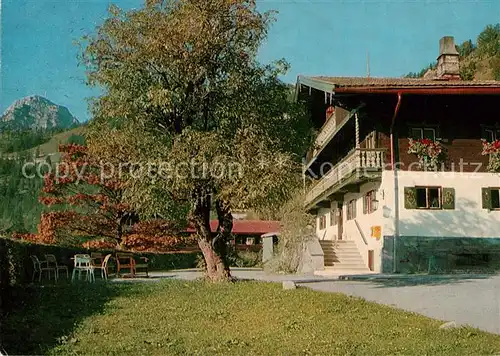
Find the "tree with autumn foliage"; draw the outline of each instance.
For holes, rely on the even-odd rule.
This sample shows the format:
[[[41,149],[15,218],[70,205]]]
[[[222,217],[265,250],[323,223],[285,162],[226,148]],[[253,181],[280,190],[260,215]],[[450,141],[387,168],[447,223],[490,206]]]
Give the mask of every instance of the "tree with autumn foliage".
[[[197,241],[205,260],[207,278],[214,281],[230,279],[228,260],[228,242],[232,234],[232,209],[277,210],[301,182],[300,160],[311,141],[310,125],[301,107],[289,100],[289,87],[277,78],[288,70],[288,64],[283,60],[264,66],[257,61],[257,53],[273,18],[273,12],[259,12],[253,0],[147,0],[143,9],[124,11],[115,6],[110,7],[110,16],[84,44],[83,60],[87,68],[89,85],[100,86],[104,93],[93,100],[91,108],[93,117],[87,138],[90,146],[101,151],[110,151],[110,133],[121,133],[120,146],[126,147],[130,159],[136,162],[156,162],[156,168],[138,178],[127,177],[127,192],[134,207],[145,213],[159,213],[165,216],[179,205],[187,206],[187,217],[196,230]],[[210,216],[214,209],[220,225],[215,233],[210,230]]]
[[[124,235],[124,226],[133,217],[134,213],[129,204],[124,201],[124,182],[117,177],[111,175],[106,166],[97,158],[89,154],[86,146],[74,144],[60,145],[61,160],[52,172],[45,175],[44,180],[43,192],[39,199],[44,205],[51,207],[57,207],[57,211],[43,214],[39,228],[39,234],[41,239],[54,243],[70,236],[103,237],[110,239],[118,246],[122,243]],[[58,233],[63,236],[56,237]]]

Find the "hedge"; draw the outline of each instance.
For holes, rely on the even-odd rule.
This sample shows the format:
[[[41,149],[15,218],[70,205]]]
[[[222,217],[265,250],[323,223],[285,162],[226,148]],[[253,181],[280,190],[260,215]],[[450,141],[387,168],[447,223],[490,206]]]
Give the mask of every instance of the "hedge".
[[[116,251],[91,250],[80,248],[65,247],[54,245],[45,245],[32,243],[23,241],[0,237],[0,313],[9,301],[10,289],[14,286],[32,283],[33,265],[30,256],[35,255],[41,260],[45,259],[44,255],[49,254],[55,255],[59,264],[68,266],[71,274],[73,262],[71,259],[75,254],[83,253],[100,252],[104,254],[109,253],[115,253]],[[189,252],[187,253],[167,253],[163,254],[147,253],[133,253],[137,258],[142,257],[148,257],[149,270],[166,270],[192,268],[196,267],[197,259],[200,254],[199,252]]]
[[[0,315],[3,308],[8,304],[11,287],[32,283],[33,265],[30,256],[35,254],[40,260],[44,260],[46,254],[52,254],[56,256],[58,264],[67,266],[71,274],[73,262],[71,259],[75,254],[84,253],[99,252],[105,254],[109,253],[114,254],[116,250],[95,250],[73,247],[66,247],[55,245],[45,245],[28,242],[20,240],[15,240],[0,236]],[[186,251],[182,252],[162,253],[151,253],[141,252],[133,253],[136,258],[145,257],[149,259],[148,263],[150,271],[159,270],[167,270],[193,268],[197,267],[201,254],[199,251]],[[236,246],[231,255],[230,260],[231,266],[244,267],[250,267],[259,266],[261,259],[261,252],[252,250],[249,246]],[[256,245],[255,249],[260,250]]]

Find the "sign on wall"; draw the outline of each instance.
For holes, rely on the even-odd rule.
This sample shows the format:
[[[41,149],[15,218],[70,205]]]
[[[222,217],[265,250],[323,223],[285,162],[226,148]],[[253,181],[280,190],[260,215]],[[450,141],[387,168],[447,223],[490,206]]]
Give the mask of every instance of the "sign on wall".
[[[376,238],[376,240],[379,240],[381,237],[381,226],[372,226],[371,229],[371,237]]]

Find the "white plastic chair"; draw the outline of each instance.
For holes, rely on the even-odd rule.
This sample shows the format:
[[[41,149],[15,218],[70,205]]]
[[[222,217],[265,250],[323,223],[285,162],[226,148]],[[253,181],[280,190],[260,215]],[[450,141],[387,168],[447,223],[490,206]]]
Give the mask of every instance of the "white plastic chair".
[[[107,254],[101,264],[97,266],[94,266],[95,269],[100,269],[101,271],[101,278],[107,280],[108,278],[108,263],[110,259],[112,256],[111,254]]]
[[[64,265],[59,265],[55,256],[56,255],[50,254],[45,255],[45,257],[48,267],[54,266],[55,272],[55,280],[57,281],[59,277],[59,270],[62,270],[66,272],[66,278],[70,278],[69,277],[68,267]]]
[[[47,272],[49,281],[50,279],[50,272],[52,271],[54,272],[54,276],[56,276],[56,272],[55,268],[49,266],[47,262],[48,261],[40,261],[37,256],[33,255],[30,256],[33,264],[33,267],[32,282],[34,282],[35,277],[37,273],[39,274],[39,278],[38,279],[40,283],[42,275],[43,272]]]
[[[90,282],[95,282],[94,269],[90,255],[86,254],[78,254],[74,256],[74,268],[72,274],[72,282],[74,281],[77,271],[78,273],[78,279],[81,280],[81,273],[84,272],[86,273],[86,280]]]

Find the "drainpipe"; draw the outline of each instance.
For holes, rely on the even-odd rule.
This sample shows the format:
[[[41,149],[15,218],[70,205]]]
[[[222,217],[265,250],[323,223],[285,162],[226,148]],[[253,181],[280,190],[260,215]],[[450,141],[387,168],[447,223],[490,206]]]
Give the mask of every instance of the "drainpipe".
[[[394,223],[393,252],[393,273],[397,273],[398,268],[397,257],[397,243],[399,236],[399,195],[398,178],[397,171],[398,173],[398,168],[395,161],[395,156],[394,127],[396,118],[399,112],[402,96],[401,92],[397,92],[398,97],[397,102],[392,119],[390,131],[391,158],[391,169],[393,170],[394,184],[394,216],[395,214]]]

